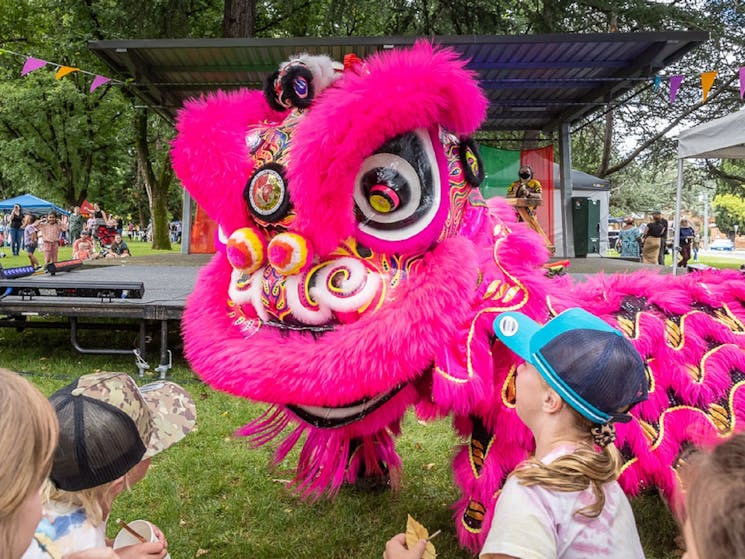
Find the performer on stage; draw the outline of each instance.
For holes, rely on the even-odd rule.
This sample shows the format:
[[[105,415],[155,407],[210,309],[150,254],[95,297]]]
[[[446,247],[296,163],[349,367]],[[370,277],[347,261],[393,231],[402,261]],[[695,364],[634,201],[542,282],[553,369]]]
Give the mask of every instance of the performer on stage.
[[[541,183],[533,177],[533,169],[528,165],[520,166],[519,173],[519,179],[515,181],[508,187],[507,198],[521,198],[529,200],[542,200],[542,190]],[[530,215],[534,215],[534,208],[529,206],[528,210]]]

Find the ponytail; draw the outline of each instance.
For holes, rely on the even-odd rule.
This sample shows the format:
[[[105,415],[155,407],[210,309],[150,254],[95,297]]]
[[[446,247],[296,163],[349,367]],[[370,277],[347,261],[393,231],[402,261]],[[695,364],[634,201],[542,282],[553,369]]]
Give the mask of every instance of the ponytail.
[[[561,492],[569,492],[582,491],[590,487],[596,499],[593,503],[574,512],[591,519],[599,516],[605,504],[605,496],[603,485],[617,479],[622,463],[622,456],[611,440],[616,437],[612,425],[597,426],[573,410],[571,410],[575,417],[575,423],[578,430],[586,435],[575,451],[570,454],[562,456],[547,465],[534,457],[526,461],[523,466],[513,472],[521,484],[527,486],[539,485],[545,488]],[[595,449],[594,445],[602,447],[600,453]],[[609,427],[612,431],[612,436],[608,431]]]

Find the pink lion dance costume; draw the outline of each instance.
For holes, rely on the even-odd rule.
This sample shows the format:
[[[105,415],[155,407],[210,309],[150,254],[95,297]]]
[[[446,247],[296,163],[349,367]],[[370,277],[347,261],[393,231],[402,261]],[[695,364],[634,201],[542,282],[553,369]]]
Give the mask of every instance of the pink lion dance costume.
[[[280,462],[296,444],[302,444],[294,485],[305,496],[332,494],[346,481],[397,473],[401,463],[393,445],[404,413],[412,405],[423,419],[452,415],[456,431],[470,441],[454,457],[454,473],[463,496],[455,505],[456,525],[462,544],[477,551],[490,526],[493,502],[506,475],[532,451],[532,437],[514,413],[514,355],[495,339],[491,323],[500,312],[519,309],[542,323],[569,307],[581,306],[625,332],[646,361],[651,383],[649,400],[634,408],[635,422],[618,425],[617,443],[626,460],[620,483],[630,495],[655,485],[671,500],[675,495],[677,462],[686,447],[733,434],[745,418],[745,281],[737,272],[701,273],[675,278],[644,272],[622,276],[599,276],[581,283],[546,276],[543,266],[549,255],[538,235],[515,220],[513,210],[498,199],[486,206],[477,188],[484,174],[475,144],[469,138],[484,119],[487,103],[473,75],[455,53],[422,42],[407,50],[387,51],[364,61],[349,56],[343,69],[325,57],[301,56],[286,63],[267,83],[265,91],[220,92],[188,103],[179,115],[172,162],[184,186],[219,226],[218,252],[201,272],[183,319],[184,348],[195,371],[214,388],[273,406],[240,432],[258,446],[289,432],[275,453]]]

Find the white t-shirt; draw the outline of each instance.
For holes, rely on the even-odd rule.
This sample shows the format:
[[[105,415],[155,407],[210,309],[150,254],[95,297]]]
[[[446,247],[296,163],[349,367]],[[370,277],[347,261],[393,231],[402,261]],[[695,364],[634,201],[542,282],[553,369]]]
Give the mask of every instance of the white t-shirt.
[[[35,534],[44,534],[52,543],[61,556],[77,551],[106,546],[105,530],[106,522],[102,522],[95,527],[88,519],[84,509],[75,505],[59,503],[53,501],[44,505],[42,519]],[[21,559],[49,559],[50,555],[44,552],[35,537],[30,547],[23,555]]]
[[[618,482],[609,482],[603,486],[606,502],[600,515],[594,519],[573,513],[595,501],[591,488],[574,492],[560,492],[536,485],[528,487],[520,484],[518,477],[512,476],[506,481],[496,505],[494,517],[480,556],[491,554],[503,554],[524,559],[592,559],[601,558],[633,559],[644,557],[631,507]],[[553,451],[542,460],[545,464],[572,451],[567,448],[561,448]]]

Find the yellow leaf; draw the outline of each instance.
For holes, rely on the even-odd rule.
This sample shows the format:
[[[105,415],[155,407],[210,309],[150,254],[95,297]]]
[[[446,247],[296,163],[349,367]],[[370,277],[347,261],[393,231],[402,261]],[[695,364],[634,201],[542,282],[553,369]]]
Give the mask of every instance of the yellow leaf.
[[[424,465],[423,464],[422,468],[427,471],[432,469],[435,465],[435,463],[429,463]]]
[[[412,549],[420,539],[428,539],[429,535],[428,530],[423,525],[418,522],[410,515],[408,514],[406,532],[406,544],[408,549]],[[427,542],[427,546],[423,555],[423,559],[436,559],[436,551],[434,546],[431,542]]]
[[[209,553],[209,551],[210,550],[199,548],[195,554],[196,557],[201,557],[199,556],[205,555]]]

